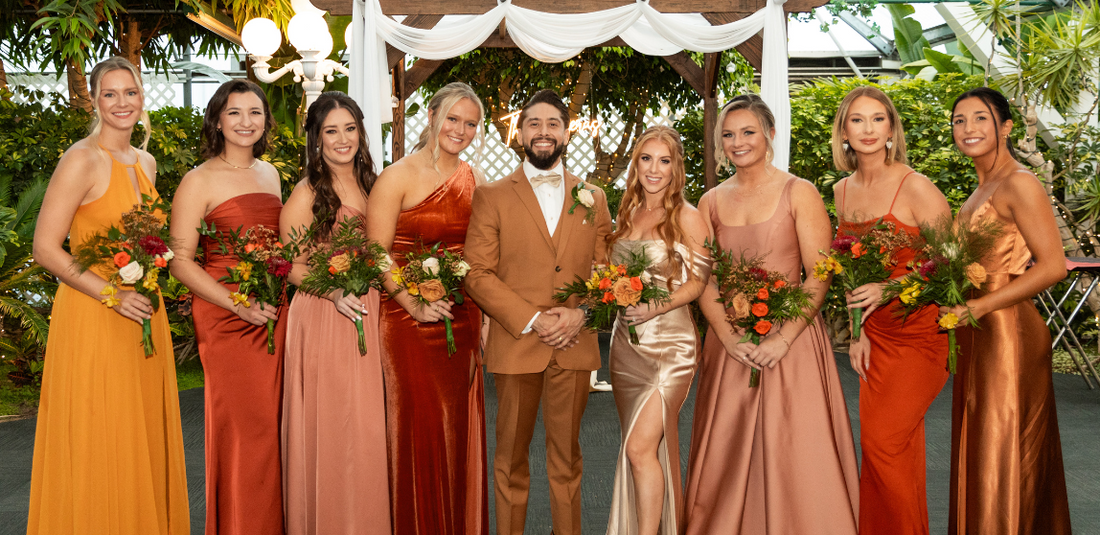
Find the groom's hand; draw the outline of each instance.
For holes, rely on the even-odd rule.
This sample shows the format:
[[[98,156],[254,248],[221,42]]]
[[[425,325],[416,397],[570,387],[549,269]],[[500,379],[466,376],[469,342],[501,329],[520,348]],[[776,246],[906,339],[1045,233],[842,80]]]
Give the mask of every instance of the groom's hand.
[[[575,345],[577,336],[584,324],[585,318],[583,310],[561,307],[555,307],[543,313],[543,315],[550,314],[554,315],[557,321],[548,329],[544,331],[538,331],[541,341],[557,349],[566,349]]]

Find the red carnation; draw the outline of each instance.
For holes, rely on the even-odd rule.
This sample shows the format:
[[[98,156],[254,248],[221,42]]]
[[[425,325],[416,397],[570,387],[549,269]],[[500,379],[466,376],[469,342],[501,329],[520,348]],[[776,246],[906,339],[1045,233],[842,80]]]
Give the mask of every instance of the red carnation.
[[[846,253],[850,251],[853,245],[857,241],[854,236],[844,235],[836,238],[831,244],[831,248],[839,252]]]
[[[150,235],[142,237],[137,244],[144,249],[146,253],[152,256],[160,255],[168,252],[168,248],[164,241],[158,237]]]
[[[276,257],[271,257],[266,262],[267,272],[276,276],[277,277],[286,277],[290,272],[292,268],[292,263],[284,258]]]
[[[763,269],[757,267],[753,267],[749,269],[749,273],[755,280],[762,281],[767,279],[768,275],[767,271]]]
[[[937,264],[933,261],[927,261],[919,266],[918,271],[922,277],[927,278],[934,275],[936,272]]]

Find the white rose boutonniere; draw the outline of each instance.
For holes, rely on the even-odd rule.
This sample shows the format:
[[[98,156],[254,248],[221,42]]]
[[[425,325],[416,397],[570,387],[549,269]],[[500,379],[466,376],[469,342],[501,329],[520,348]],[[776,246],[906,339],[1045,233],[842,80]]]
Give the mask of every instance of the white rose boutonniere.
[[[586,188],[587,184],[581,180],[571,191],[571,195],[574,201],[573,205],[569,208],[568,214],[572,215],[578,206],[582,206],[586,209],[585,222],[591,222],[593,217],[595,200],[593,195],[594,189]]]

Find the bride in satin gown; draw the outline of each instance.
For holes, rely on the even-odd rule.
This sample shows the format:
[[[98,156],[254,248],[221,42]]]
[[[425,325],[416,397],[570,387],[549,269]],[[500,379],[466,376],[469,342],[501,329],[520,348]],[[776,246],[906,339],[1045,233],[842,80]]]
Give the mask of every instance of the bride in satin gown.
[[[623,200],[618,213],[619,229],[608,237],[612,262],[625,262],[630,252],[644,251],[651,264],[647,269],[654,283],[670,290],[670,301],[660,305],[642,303],[624,310],[615,324],[610,352],[611,380],[622,431],[622,443],[617,464],[608,534],[679,534],[682,527],[682,496],[678,430],[679,412],[687,396],[695,371],[699,337],[688,304],[701,294],[710,275],[710,260],[703,245],[709,234],[704,217],[682,197],[685,180],[682,146],[678,132],[666,126],[656,126],[641,134],[633,154]],[[640,343],[636,345],[629,341],[628,324],[636,327]]]

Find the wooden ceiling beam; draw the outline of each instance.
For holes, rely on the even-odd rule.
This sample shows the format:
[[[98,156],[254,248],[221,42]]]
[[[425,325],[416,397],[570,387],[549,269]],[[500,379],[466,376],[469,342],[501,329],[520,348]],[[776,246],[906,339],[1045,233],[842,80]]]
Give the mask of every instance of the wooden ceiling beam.
[[[498,0],[379,0],[383,13],[391,16],[400,15],[454,14],[482,14],[496,7]],[[650,0],[650,6],[659,11],[665,13],[744,12],[751,13],[765,7],[767,0]],[[556,13],[586,13],[634,4],[634,0],[554,0],[552,11]],[[315,6],[334,15],[352,15],[353,0],[311,0]],[[825,4],[826,0],[789,0],[783,5],[786,12],[806,12]],[[548,7],[546,0],[511,0],[517,6],[543,11]]]
[[[762,68],[762,31],[758,33],[746,41],[736,46],[736,50],[750,63],[757,72],[761,72]],[[706,12],[702,15],[713,25],[720,25],[730,23],[750,15],[752,13],[740,12]]]

